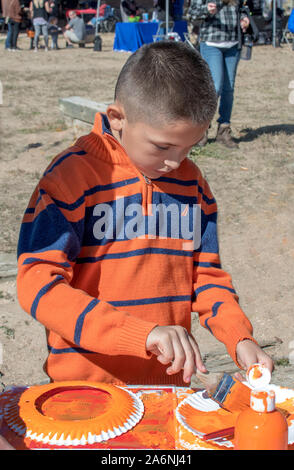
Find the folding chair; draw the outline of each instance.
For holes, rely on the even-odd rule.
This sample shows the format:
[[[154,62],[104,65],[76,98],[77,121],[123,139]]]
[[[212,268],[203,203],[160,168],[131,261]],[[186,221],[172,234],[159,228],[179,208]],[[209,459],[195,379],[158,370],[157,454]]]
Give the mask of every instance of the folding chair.
[[[188,22],[188,32],[184,32],[183,34],[185,39],[185,43],[186,43],[191,47],[198,50],[200,49],[199,34],[200,28],[202,21],[203,20],[193,20],[193,22]]]
[[[197,47],[195,46],[197,45],[193,44],[190,33],[189,32],[185,32],[183,33],[184,35],[185,41],[188,45],[194,49]]]
[[[169,20],[168,25],[166,21],[160,21],[158,25],[157,31],[155,35],[153,35],[153,42],[160,41],[160,40],[169,39],[170,32],[171,33],[172,33],[175,35],[177,35],[177,33],[174,33],[173,32],[174,26],[174,21],[170,21]]]
[[[294,49],[294,33],[291,32],[288,27],[288,21],[285,27],[282,32],[281,43],[287,43],[290,47],[292,46],[293,51]]]

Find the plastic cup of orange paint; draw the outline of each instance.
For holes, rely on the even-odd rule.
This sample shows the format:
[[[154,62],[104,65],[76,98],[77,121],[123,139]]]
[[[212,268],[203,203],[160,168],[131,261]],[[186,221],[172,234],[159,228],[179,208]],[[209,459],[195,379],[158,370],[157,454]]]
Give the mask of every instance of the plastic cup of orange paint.
[[[246,376],[247,381],[253,388],[257,389],[264,388],[268,386],[271,380],[271,373],[269,369],[263,365],[257,363],[252,365],[247,369]]]

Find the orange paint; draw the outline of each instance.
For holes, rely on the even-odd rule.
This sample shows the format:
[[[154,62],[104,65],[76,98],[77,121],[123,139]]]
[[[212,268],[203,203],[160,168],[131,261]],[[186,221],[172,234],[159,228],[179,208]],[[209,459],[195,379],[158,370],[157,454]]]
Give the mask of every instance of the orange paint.
[[[204,434],[219,430],[225,428],[230,427],[235,425],[239,412],[232,413],[222,409],[215,411],[207,412],[196,410],[188,404],[187,404],[181,408],[181,413],[185,419],[187,424],[192,428]]]
[[[262,375],[262,374],[260,370],[256,367],[255,369],[254,367],[253,375],[253,379],[255,380],[263,376]]]
[[[6,414],[5,418],[9,426],[18,433],[23,429],[35,436],[39,435],[44,443],[49,439],[57,440],[61,438],[63,443],[67,439],[69,445],[74,439],[77,444],[82,438],[82,444],[88,443],[87,439],[89,434],[102,437],[102,433],[112,432],[115,427],[122,428],[132,414],[134,422],[141,418],[143,410],[138,413],[135,407],[134,398],[124,390],[113,385],[95,382],[77,381],[68,381],[31,387],[24,391]]]
[[[170,449],[175,449],[175,420],[173,410],[176,405],[175,396],[173,393],[161,393],[153,392],[151,393],[143,394],[141,398],[144,404],[145,412],[139,426],[136,426],[131,432],[134,437],[140,442],[144,442],[147,448]]]
[[[236,383],[231,387],[230,391],[227,395],[221,406],[232,413],[239,412],[245,408],[248,408],[250,405],[250,393],[251,389],[236,379]]]
[[[270,383],[271,379],[271,373],[269,369],[262,364],[258,363],[256,363],[251,365],[248,369],[246,373],[246,378],[249,383],[253,388],[258,389],[264,388]]]
[[[290,398],[278,404],[278,407],[284,409],[286,409],[289,413],[294,415],[294,399],[292,398]],[[292,416],[292,419],[294,419],[294,416]]]
[[[73,448],[94,449],[181,449],[187,450],[200,449],[231,450],[228,448],[210,441],[205,442],[183,426],[175,417],[175,408],[189,395],[193,394],[196,390],[186,388],[166,387],[140,387],[130,386],[126,388],[136,394],[143,401],[145,409],[143,418],[134,428],[122,435],[104,442],[78,446]],[[231,413],[223,409],[211,412],[200,411],[188,405],[183,405],[181,409],[185,414],[186,420],[191,428],[204,433],[212,432],[227,427],[236,426],[238,412]],[[5,420],[2,432],[6,439],[17,449],[36,449],[41,448],[54,449],[56,446],[43,443],[19,436],[10,429],[8,424]],[[0,410],[4,408],[12,397],[16,397],[24,392],[23,388],[13,390],[0,394]],[[287,419],[289,426],[294,419],[294,398],[288,398],[277,406],[290,413]],[[41,405],[48,416],[52,404],[53,396],[48,396]],[[96,395],[101,407],[101,413],[106,402],[102,401],[108,396],[101,393],[104,388],[100,388],[100,395]],[[84,390],[87,403],[91,402],[94,395]],[[73,395],[62,394],[62,399],[75,399]],[[294,444],[287,448],[294,450]],[[60,398],[55,394],[57,402]],[[74,425],[76,421],[70,421]],[[68,391],[63,389],[64,393]]]
[[[97,416],[102,413],[105,413],[106,410],[111,403],[111,395],[103,390],[93,389],[67,389],[58,391],[53,394],[48,396],[48,398],[44,397],[43,400],[36,404],[37,408],[43,415],[48,416],[56,420],[80,420],[89,419]]]
[[[242,411],[238,417],[235,428],[235,437],[234,442],[236,450],[288,450],[288,427],[287,420],[280,411],[275,408],[274,402],[275,396],[273,391],[269,392],[264,391],[252,390],[251,395],[251,406],[249,409]]]

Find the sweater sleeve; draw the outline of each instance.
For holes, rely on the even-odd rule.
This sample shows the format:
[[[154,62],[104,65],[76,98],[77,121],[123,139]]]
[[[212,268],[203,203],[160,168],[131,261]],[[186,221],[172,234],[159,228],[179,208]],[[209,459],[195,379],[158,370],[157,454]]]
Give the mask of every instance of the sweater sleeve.
[[[191,0],[191,3],[189,9],[189,13],[193,21],[194,20],[204,20],[213,16],[209,12],[207,6],[207,2],[206,2],[202,0]],[[222,1],[218,0],[211,0],[213,1],[211,2],[216,4],[218,8],[222,8]]]
[[[249,339],[256,342],[252,336],[253,332],[252,325],[242,310],[239,304],[239,299],[232,284],[232,280],[229,274],[222,269],[219,253],[217,230],[217,206],[214,198],[206,181],[202,177],[199,180],[199,202],[201,209],[201,243],[198,249],[194,250],[193,295],[192,311],[199,313],[200,324],[213,334],[218,340],[225,344],[229,354],[239,367],[236,356],[236,347],[239,341]]]
[[[13,20],[17,22],[21,22],[22,17],[21,14],[21,7],[19,2],[18,0],[12,2],[10,8],[9,17]]]
[[[144,358],[150,357],[146,351],[145,345],[148,334],[157,325],[152,322],[143,320],[118,309],[102,299],[92,297],[87,292],[73,287],[72,282],[74,275],[75,260],[80,252],[84,226],[85,204],[80,204],[78,220],[73,220],[70,204],[65,203],[66,199],[59,189],[48,179],[44,178],[34,192],[24,216],[21,227],[18,246],[18,264],[17,287],[18,299],[22,308],[40,322],[48,329],[53,331],[65,339],[86,350],[111,355],[132,355]]]
[[[209,14],[206,3],[203,3],[202,0],[192,0],[189,9],[189,13],[192,19],[194,20],[198,20],[208,18]]]

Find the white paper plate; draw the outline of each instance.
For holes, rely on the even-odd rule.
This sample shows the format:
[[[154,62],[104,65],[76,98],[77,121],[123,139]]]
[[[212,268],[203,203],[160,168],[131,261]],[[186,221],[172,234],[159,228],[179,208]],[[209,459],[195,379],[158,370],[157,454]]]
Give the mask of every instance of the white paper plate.
[[[82,435],[80,439],[71,439],[71,437],[63,434],[60,438],[56,438],[57,435],[52,433],[46,434],[42,433],[38,434],[28,428],[24,422],[19,417],[19,407],[18,405],[21,393],[12,396],[8,401],[4,407],[4,417],[10,429],[20,436],[24,436],[38,442],[42,442],[46,444],[57,446],[78,446],[103,442],[121,435],[127,432],[136,426],[143,416],[144,412],[144,405],[141,399],[138,397],[132,391],[117,387],[122,389],[132,397],[133,401],[133,411],[123,424],[115,427],[115,425],[110,429],[106,429],[98,434],[92,434],[91,432]]]
[[[192,428],[186,421],[185,416],[181,412],[182,407],[185,405],[189,405],[196,410],[208,413],[220,409],[219,405],[213,400],[209,398],[206,398],[207,394],[203,389],[185,398],[178,406],[176,410],[176,417],[182,426],[196,436],[202,439],[204,433]],[[274,390],[276,395],[276,404],[278,405],[288,399],[294,398],[294,390],[289,389],[270,384],[266,389]],[[213,443],[230,448],[234,448],[232,441],[224,437],[220,437],[206,442]],[[294,418],[289,427],[288,440],[288,444],[294,444]],[[246,383],[247,386],[251,387]]]

